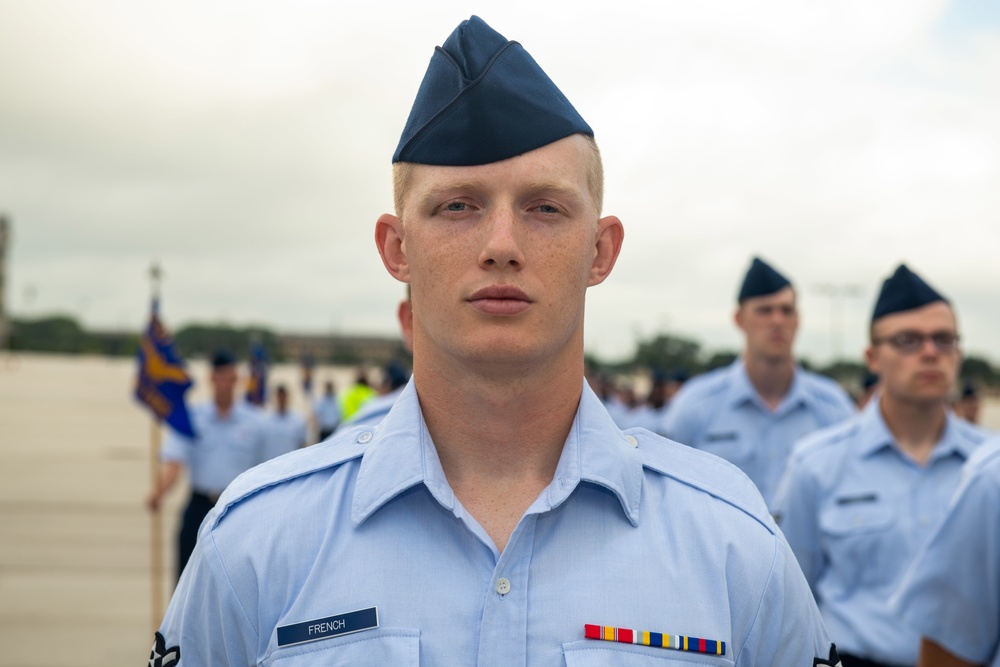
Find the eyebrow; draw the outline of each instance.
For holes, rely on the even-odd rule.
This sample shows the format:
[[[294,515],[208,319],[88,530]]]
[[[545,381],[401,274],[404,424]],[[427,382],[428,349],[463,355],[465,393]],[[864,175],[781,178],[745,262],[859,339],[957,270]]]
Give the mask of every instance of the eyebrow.
[[[421,207],[431,205],[437,200],[444,198],[450,193],[458,193],[464,191],[477,191],[490,187],[490,180],[481,178],[449,182],[438,186],[432,187],[419,197],[418,202]],[[527,183],[523,191],[534,194],[550,194],[570,199],[572,204],[582,202],[581,191],[568,181],[554,180],[535,180]]]

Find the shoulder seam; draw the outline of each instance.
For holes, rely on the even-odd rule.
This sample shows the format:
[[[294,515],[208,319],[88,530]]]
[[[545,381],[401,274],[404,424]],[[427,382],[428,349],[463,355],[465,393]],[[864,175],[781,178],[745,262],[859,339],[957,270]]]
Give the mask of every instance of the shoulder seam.
[[[272,459],[243,473],[227,488],[216,507],[208,529],[214,529],[221,521],[230,508],[266,489],[324,470],[340,466],[363,455],[368,448],[368,444],[348,443],[343,442],[347,437],[335,438],[299,451],[299,456],[307,456],[306,452],[313,453],[321,460],[276,474],[269,469],[289,462]],[[321,458],[331,446],[339,450],[332,458]]]
[[[755,512],[750,503],[743,502],[737,493],[727,493],[727,489],[721,485],[715,486],[679,473],[670,466],[651,461],[648,455],[643,457],[643,467],[674,480],[691,488],[715,498],[741,512],[758,523],[767,531],[773,535],[776,531],[762,499],[760,501],[761,507]],[[724,460],[694,448],[654,435],[654,438],[664,441],[659,443],[649,443],[654,447],[658,445],[678,448],[677,452],[685,456],[705,459],[725,470],[733,472],[736,480],[742,479],[748,490],[752,487],[756,491],[751,482],[739,468]],[[653,450],[645,449],[646,454]]]

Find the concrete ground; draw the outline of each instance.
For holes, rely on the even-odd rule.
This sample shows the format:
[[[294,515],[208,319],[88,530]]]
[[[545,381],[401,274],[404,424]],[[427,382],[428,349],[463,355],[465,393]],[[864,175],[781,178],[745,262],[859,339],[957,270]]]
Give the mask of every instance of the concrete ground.
[[[136,367],[131,359],[0,354],[0,667],[104,667],[144,663],[163,610],[153,611],[151,568],[152,521],[142,502],[150,486],[150,415],[130,397]],[[174,538],[184,490],[179,488],[169,497],[162,513],[162,605],[166,605],[174,577]],[[286,381],[298,397],[295,368],[279,366],[272,371],[272,380]],[[317,382],[331,377],[342,387],[348,382],[350,369],[319,369]],[[984,423],[1000,429],[1000,401],[985,406]],[[188,397],[198,401],[206,395],[203,381]],[[190,369],[196,379],[205,378],[205,367],[196,364]]]
[[[150,414],[130,397],[136,368],[132,359],[0,354],[0,667],[103,667],[141,664],[148,658],[153,633],[164,611],[153,612],[151,566],[152,521],[143,503],[150,486],[150,446],[152,427]],[[174,545],[180,506],[186,495],[184,487],[171,493],[162,512],[162,551],[161,604],[165,610],[174,580]],[[296,369],[278,366],[271,379],[284,379],[297,396]],[[319,369],[317,380],[331,376],[344,387],[350,369]],[[195,363],[190,370],[196,379],[205,378],[205,367]],[[205,395],[204,381],[188,395],[196,401]]]

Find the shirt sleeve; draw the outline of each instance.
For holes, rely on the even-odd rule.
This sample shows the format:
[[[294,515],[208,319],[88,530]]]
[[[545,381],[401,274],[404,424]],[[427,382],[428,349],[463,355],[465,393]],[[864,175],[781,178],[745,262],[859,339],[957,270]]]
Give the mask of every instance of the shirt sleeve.
[[[848,418],[857,413],[857,408],[855,403],[851,398],[848,393],[838,386],[836,386],[836,394],[837,400],[834,411],[834,419],[831,424],[835,424]]]
[[[307,425],[306,421],[303,419],[299,421],[298,430],[298,438],[297,447],[301,448],[306,446],[311,443],[307,443],[308,438],[308,434]]]
[[[160,461],[176,461],[189,465],[194,441],[177,433],[172,429],[168,429],[168,433],[160,450]]]
[[[255,465],[265,462],[272,456],[269,445],[272,435],[270,423],[266,417],[262,415],[254,415],[254,422],[253,426],[257,435],[257,453]]]
[[[1000,649],[1000,530],[997,508],[1000,504],[1000,486],[990,477],[978,476],[971,479],[955,499],[945,519],[919,553],[890,603],[893,610],[907,625],[963,659],[976,664],[987,664]]]
[[[821,537],[818,525],[818,508],[817,487],[810,479],[799,458],[794,455],[790,459],[776,491],[772,506],[774,517],[785,537],[811,591],[815,593],[818,581],[825,567]]]
[[[247,612],[231,585],[211,532],[202,530],[192,556],[181,577],[159,630],[167,648],[178,647],[180,655],[179,667],[208,667],[237,665],[244,666],[257,664],[258,635]]]
[[[690,400],[690,394],[682,389],[675,397],[668,407],[663,417],[660,430],[667,438],[686,445],[693,446],[698,435],[698,412],[694,401]]]
[[[771,571],[760,604],[756,618],[746,641],[734,657],[737,667],[785,665],[810,667],[816,665],[839,664],[834,647],[827,633],[815,601],[787,543],[780,532],[775,536],[776,549]]]

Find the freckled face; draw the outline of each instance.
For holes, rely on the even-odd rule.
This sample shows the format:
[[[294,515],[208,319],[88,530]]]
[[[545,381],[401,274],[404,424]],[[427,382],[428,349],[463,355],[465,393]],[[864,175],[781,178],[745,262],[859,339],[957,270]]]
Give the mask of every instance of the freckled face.
[[[543,362],[558,354],[581,354],[585,289],[602,281],[610,271],[619,248],[616,244],[609,262],[600,242],[604,229],[621,224],[614,218],[599,219],[588,185],[589,147],[581,137],[573,136],[498,163],[469,167],[414,166],[405,198],[405,217],[398,225],[402,265],[397,277],[410,283],[412,289],[414,356],[431,353],[471,362]]]

